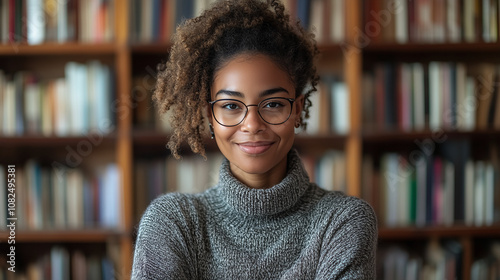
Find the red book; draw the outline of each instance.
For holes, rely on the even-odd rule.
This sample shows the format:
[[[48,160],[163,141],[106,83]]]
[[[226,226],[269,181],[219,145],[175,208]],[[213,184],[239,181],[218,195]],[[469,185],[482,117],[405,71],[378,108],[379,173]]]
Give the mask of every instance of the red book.
[[[165,9],[166,3],[167,0],[161,0],[160,3],[160,9],[159,28],[159,34],[158,38],[157,38],[159,42],[165,42],[167,38],[166,37],[165,30],[167,21],[166,23],[166,20],[167,14]],[[154,23],[157,24],[159,23]]]
[[[9,41],[14,43],[15,39],[15,0],[10,0],[9,3]]]

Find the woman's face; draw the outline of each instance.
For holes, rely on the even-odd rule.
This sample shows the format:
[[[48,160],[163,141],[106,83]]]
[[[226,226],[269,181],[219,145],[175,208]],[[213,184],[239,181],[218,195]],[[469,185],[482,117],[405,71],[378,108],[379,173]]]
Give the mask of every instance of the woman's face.
[[[214,129],[215,137],[218,147],[230,163],[230,168],[233,175],[249,187],[258,188],[268,188],[280,182],[286,174],[287,154],[293,145],[294,137],[294,127],[298,120],[302,109],[303,100],[302,95],[291,105],[291,115],[284,123],[276,125],[266,123],[258,113],[257,105],[248,107],[248,113],[242,122],[235,126],[227,127],[220,124],[214,119],[209,105],[209,119]],[[234,99],[242,102],[248,106],[259,104],[262,100],[273,97],[281,97],[295,99],[295,93],[294,86],[288,74],[280,68],[268,57],[264,55],[257,55],[241,54],[231,60],[215,73],[214,81],[211,88],[211,100]],[[225,110],[231,110],[238,107],[231,103],[223,104]],[[275,102],[265,105],[261,110],[261,114],[267,108],[277,107]],[[244,106],[239,107],[245,110]]]

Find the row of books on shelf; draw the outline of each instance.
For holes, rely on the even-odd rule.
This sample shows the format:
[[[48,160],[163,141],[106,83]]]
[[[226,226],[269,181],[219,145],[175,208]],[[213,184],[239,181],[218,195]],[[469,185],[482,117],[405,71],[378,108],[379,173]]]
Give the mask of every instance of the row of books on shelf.
[[[458,241],[452,240],[441,241],[435,240],[430,240],[426,246],[425,251],[420,254],[413,252],[399,246],[392,246],[380,249],[378,257],[380,260],[378,278],[384,280],[409,279],[407,280],[434,279],[469,279],[473,280],[492,279],[498,279],[500,276],[500,241],[493,241],[487,250],[486,255],[474,260],[471,268],[470,275],[463,275],[463,264],[462,260],[463,250],[462,246]]]
[[[374,66],[373,72],[366,72],[363,76],[363,121],[367,126],[388,129],[398,129],[402,131],[419,131],[428,128],[432,130],[440,129],[466,131],[491,128],[500,129],[500,70],[500,66],[488,63],[469,65],[453,62],[433,62],[425,63],[380,63]]]
[[[50,251],[27,263],[23,263],[21,267],[16,269],[15,273],[8,271],[5,266],[9,261],[2,261],[2,265],[0,265],[0,280],[13,280],[24,279],[28,280],[51,279],[69,279],[78,280],[93,279],[98,280],[115,279],[115,269],[112,261],[106,256],[102,256],[94,254],[86,254],[78,250],[71,251],[64,247],[58,245],[51,247]],[[3,255],[0,260],[4,257]]]
[[[39,80],[34,73],[22,71],[11,74],[7,74],[0,70],[0,134],[11,136],[18,136],[30,134],[50,136],[50,135],[63,136],[89,134],[92,130],[102,135],[112,131],[115,117],[113,113],[119,109],[112,109],[113,87],[114,89],[113,74],[109,67],[95,60],[86,63],[68,62],[64,68],[65,77],[46,81]]]
[[[168,42],[176,27],[180,23],[184,20],[197,16],[204,10],[217,0],[164,0],[142,1],[135,0],[130,2],[130,19],[131,17],[130,32],[133,42]],[[345,34],[345,0],[285,0],[283,2],[287,11],[291,15],[293,20],[299,19],[305,28],[310,28],[316,35],[317,42],[331,42],[338,43],[344,40]]]
[[[135,213],[137,220],[141,217],[144,211],[150,202],[157,197],[165,193],[169,192],[192,193],[201,192],[217,184],[219,177],[219,169],[224,157],[219,153],[209,153],[206,160],[199,156],[184,156],[181,160],[177,160],[171,157],[164,159],[154,159],[138,160],[134,168],[135,182]],[[309,157],[304,155],[302,159],[311,181],[315,182],[324,189],[329,190],[346,192],[346,177],[345,154],[343,151],[331,150],[318,158]]]
[[[332,191],[340,191],[345,193],[347,192],[346,173],[346,157],[344,152],[339,150],[327,150],[318,158],[306,155],[301,155],[302,161],[311,181],[316,183],[321,188]]]
[[[379,279],[386,280],[406,279],[410,280],[431,279],[465,279],[468,277],[463,277],[462,253],[463,249],[460,243],[454,240],[449,240],[442,242],[433,239],[426,244],[425,252],[410,252],[404,248],[394,245],[379,249],[378,253],[379,263]]]
[[[498,42],[499,37],[500,11],[500,1],[496,0],[421,0],[409,1],[377,0],[364,0],[364,27],[359,31],[363,32],[360,36],[368,36],[369,40],[378,41],[403,43],[414,42],[422,43],[467,42]]]
[[[179,161],[171,157],[156,159],[146,159],[137,161],[134,168],[135,191],[134,195],[135,201],[135,214],[138,221],[144,211],[152,200],[161,195],[168,192],[193,193],[201,192],[217,184],[219,177],[219,169],[224,157],[219,153],[207,153],[207,160],[198,155],[184,156]]]
[[[152,95],[154,90],[154,86],[141,76],[132,77],[132,81],[133,123],[134,126],[141,129],[150,129],[167,133],[172,132],[172,128],[170,124],[169,119],[171,112],[169,111],[163,115],[159,115],[159,114],[152,99]]]
[[[308,134],[332,134],[344,135],[348,133],[350,128],[349,107],[349,91],[345,82],[340,77],[326,76],[322,78],[318,87],[317,86],[318,91],[312,94],[310,98],[312,105],[310,109],[310,117],[307,121],[307,127],[305,132]]]
[[[287,12],[291,15],[291,19],[294,20],[298,19],[304,27],[312,31],[315,35],[315,39],[319,44],[340,43],[345,40],[346,30],[346,0],[284,0],[283,3]]]
[[[215,0],[158,0],[146,1],[132,0],[130,3],[130,31],[132,42],[141,42],[145,43],[156,42],[168,42],[176,27],[184,20],[192,18],[199,15],[202,11],[209,7]]]
[[[364,173],[374,180],[379,180],[378,187],[371,191],[365,188],[364,190],[375,196],[373,203],[378,210],[380,221],[384,226],[393,227],[414,225],[420,227],[431,225],[439,225],[450,226],[456,223],[464,223],[469,226],[489,226],[500,221],[500,170],[497,161],[473,160],[469,158],[462,158],[434,155],[416,160],[417,155],[413,153],[409,157],[395,153],[388,153],[381,156],[379,174],[374,176],[370,165],[374,164],[369,156],[365,157]],[[464,148],[456,145],[449,149],[456,154],[462,153],[454,148]]]
[[[120,172],[117,166],[111,163],[100,166],[94,171],[87,171],[78,168],[68,169],[55,165],[51,167],[43,166],[35,160],[30,160],[23,166],[17,166],[15,176],[15,183],[14,187],[7,185],[7,179],[6,166],[0,165],[0,181],[0,198],[2,202],[14,198],[16,203],[6,204],[2,203],[0,210],[0,230],[5,230],[7,226],[7,218],[16,217],[18,228],[27,230],[50,229],[78,229],[99,227],[104,228],[118,228],[121,224],[121,212],[122,206],[120,184]]]
[[[107,42],[113,40],[115,0],[91,0],[87,1],[77,0],[66,0],[62,1],[52,0],[47,1],[43,0],[35,0],[17,1],[1,0],[0,5],[0,43],[25,43],[33,45],[48,42],[56,42],[60,43],[77,41],[87,43],[94,43]]]

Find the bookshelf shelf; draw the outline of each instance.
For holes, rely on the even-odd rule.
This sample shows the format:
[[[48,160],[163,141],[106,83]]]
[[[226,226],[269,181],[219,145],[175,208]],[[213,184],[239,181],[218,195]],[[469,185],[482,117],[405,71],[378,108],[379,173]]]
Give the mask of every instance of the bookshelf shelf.
[[[38,45],[30,45],[18,43],[11,43],[13,44],[0,45],[0,56],[24,56],[57,55],[113,55],[117,53],[118,45],[114,43],[100,43],[96,44],[90,43],[45,43]]]
[[[2,136],[0,138],[0,146],[5,147],[17,147],[32,146],[36,145],[38,147],[58,147],[66,145],[75,145],[83,141],[89,141],[91,136],[82,136],[60,137],[31,136],[8,137]],[[117,137],[115,134],[103,136],[102,135],[92,136],[94,140],[95,139],[103,138],[99,140],[99,145],[111,145],[116,142]]]
[[[391,43],[372,43],[363,48],[363,52],[370,55],[380,53],[426,53],[447,52],[460,53],[481,52],[496,53],[500,52],[500,43],[497,42],[493,43],[484,43],[480,42],[478,43],[409,43],[405,44]]]
[[[484,130],[467,131],[445,130],[434,132],[428,130],[419,132],[390,131],[372,131],[363,133],[363,141],[366,143],[372,144],[392,142],[411,142],[417,139],[424,139],[426,138],[431,139],[434,137],[438,137],[442,139],[468,139],[481,140],[498,139],[500,136],[500,130],[492,129],[486,129]]]
[[[440,238],[458,238],[467,236],[468,237],[488,237],[497,238],[500,233],[500,225],[497,225],[481,227],[474,227],[462,225],[458,225],[449,227],[441,226],[434,226],[419,228],[415,227],[389,228],[379,228],[379,239],[388,241],[393,240],[401,240],[424,239],[435,237]]]
[[[84,230],[36,230],[30,231],[18,230],[16,233],[16,241],[21,242],[27,242],[60,243],[76,242],[81,243],[94,243],[98,242],[100,243],[108,241],[111,238],[118,238],[129,235],[129,233],[114,230],[102,229],[86,229]],[[3,240],[7,240],[9,235],[10,234],[4,231],[0,233],[0,238]]]
[[[170,43],[132,43],[130,46],[131,52],[135,54],[152,54],[156,53],[161,54],[165,54],[169,51],[170,47]]]

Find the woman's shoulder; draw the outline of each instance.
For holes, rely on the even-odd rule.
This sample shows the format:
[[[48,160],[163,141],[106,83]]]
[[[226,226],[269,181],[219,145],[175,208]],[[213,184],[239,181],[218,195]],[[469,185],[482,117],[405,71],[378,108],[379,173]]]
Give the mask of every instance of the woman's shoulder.
[[[322,194],[316,206],[324,211],[329,212],[333,214],[338,217],[341,216],[362,215],[364,217],[375,222],[376,222],[376,218],[375,213],[371,205],[362,199],[358,197],[346,195],[345,193],[338,191],[332,191],[320,190]]]
[[[200,212],[204,205],[203,200],[203,194],[197,193],[198,194],[176,193],[173,192],[164,194],[156,198],[150,203],[145,212],[143,216],[162,216],[171,218],[191,216],[194,213]]]

